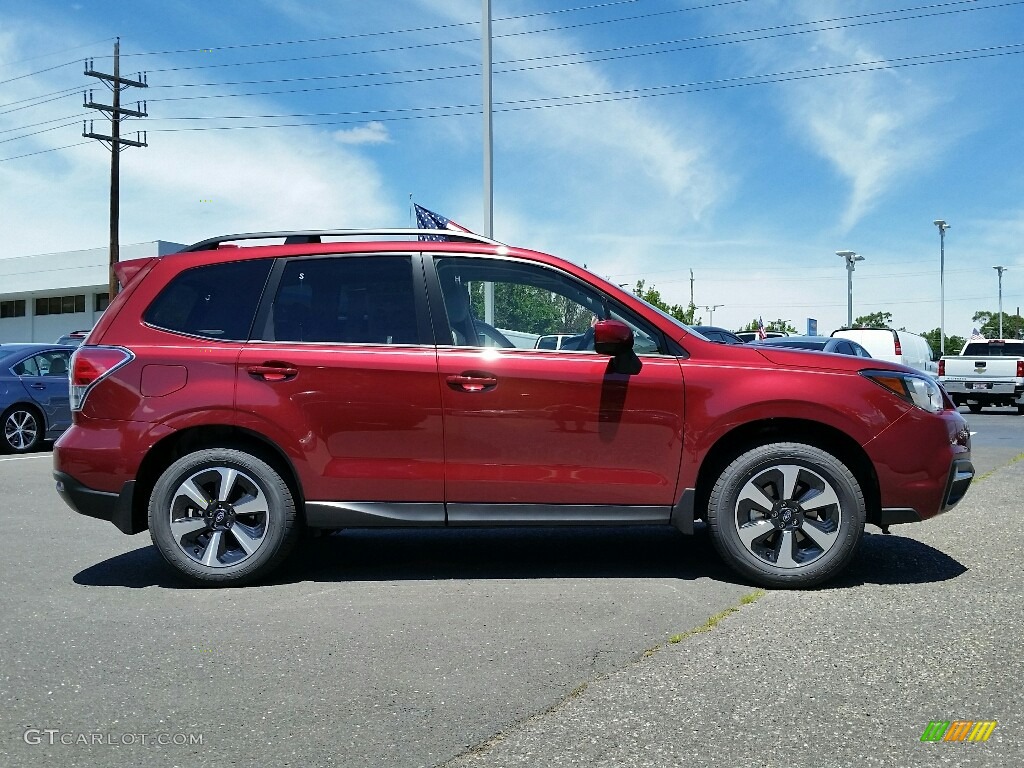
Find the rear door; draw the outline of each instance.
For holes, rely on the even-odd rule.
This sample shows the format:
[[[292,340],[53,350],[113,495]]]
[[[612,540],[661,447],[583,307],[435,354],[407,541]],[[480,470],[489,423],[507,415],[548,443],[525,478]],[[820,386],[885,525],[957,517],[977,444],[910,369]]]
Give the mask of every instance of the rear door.
[[[360,507],[388,513],[409,514],[419,523],[443,523],[443,449],[440,394],[437,379],[436,350],[430,337],[420,255],[394,254],[318,256],[280,260],[270,281],[271,302],[265,302],[256,323],[257,330],[238,358],[236,404],[240,424],[269,436],[289,454],[301,478],[308,509],[352,502],[387,504],[391,507]]]
[[[681,456],[683,385],[679,360],[666,353],[658,332],[626,313],[593,288],[554,268],[517,260],[486,257],[438,257],[434,298],[444,307],[431,315],[447,319],[452,328],[439,331],[438,366],[444,414],[447,516],[452,523],[586,520],[608,513],[612,518],[666,521],[675,499]],[[592,321],[609,317],[622,319],[633,327],[642,368],[637,374],[616,373],[610,369],[610,357],[594,352]],[[483,323],[527,346],[485,347],[477,328]],[[530,339],[556,334],[572,337],[558,350],[534,349]],[[486,308],[487,284],[493,286],[493,308]]]
[[[24,360],[15,367],[15,371],[19,376],[28,396],[38,405],[45,415],[47,432],[50,436],[62,433],[71,423],[68,374],[70,353],[62,350],[53,350],[36,354]]]

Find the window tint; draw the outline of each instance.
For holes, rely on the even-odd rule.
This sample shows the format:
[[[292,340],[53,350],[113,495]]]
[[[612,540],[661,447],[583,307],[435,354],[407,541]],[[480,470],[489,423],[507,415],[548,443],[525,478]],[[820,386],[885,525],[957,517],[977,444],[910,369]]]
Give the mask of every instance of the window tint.
[[[12,369],[14,374],[20,376],[36,376],[40,375],[38,363],[35,357],[30,357],[16,364]]]
[[[658,333],[613,302],[606,296],[570,276],[551,268],[507,260],[453,257],[437,259],[437,266],[452,343],[457,346],[513,346],[525,348],[572,350],[594,350],[592,324],[599,319],[617,319],[629,325],[635,334],[634,349],[637,354],[660,354]],[[488,283],[493,286],[492,324],[487,322],[486,296]]]
[[[151,304],[144,315],[144,321],[153,326],[190,335],[226,340],[246,340],[272,263],[269,259],[234,262],[196,267],[183,272],[171,281]]]
[[[1003,342],[998,341],[992,342],[969,343],[964,352],[964,356],[1001,356],[1024,357],[1024,342]]]
[[[386,344],[419,344],[415,307],[415,298],[411,258],[407,256],[366,256],[305,259],[292,260],[285,268],[278,289],[265,339],[281,341],[330,342]]]

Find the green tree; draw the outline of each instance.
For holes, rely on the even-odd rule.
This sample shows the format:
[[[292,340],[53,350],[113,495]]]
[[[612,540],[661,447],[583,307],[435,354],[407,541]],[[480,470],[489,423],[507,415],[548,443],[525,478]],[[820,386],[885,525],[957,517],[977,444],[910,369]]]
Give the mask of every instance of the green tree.
[[[781,318],[765,323],[765,331],[774,331],[781,332],[793,335],[798,333],[797,329],[788,321]],[[757,331],[759,327],[759,319],[755,318],[745,326],[739,329],[740,332],[753,331]]]
[[[945,337],[945,354],[950,355],[957,355],[962,349],[966,341],[963,337],[947,334]],[[936,328],[930,331],[924,331],[919,334],[927,340],[934,354],[938,356],[942,348],[939,343],[940,335],[940,329]]]
[[[889,312],[882,312],[877,312],[857,317],[853,323],[853,328],[890,328],[892,323],[892,314]]]
[[[648,289],[645,280],[639,279],[633,290],[635,296],[660,309],[685,324],[691,325],[700,324],[700,318],[695,317],[696,308],[692,303],[687,307],[677,304],[670,305],[662,299],[660,292],[653,285]]]
[[[987,311],[981,310],[974,314],[972,321],[977,324],[981,333],[987,338],[999,338],[999,311]],[[1024,338],[1024,318],[1019,315],[1010,315],[1004,312],[1002,316],[1003,323],[1003,338]]]

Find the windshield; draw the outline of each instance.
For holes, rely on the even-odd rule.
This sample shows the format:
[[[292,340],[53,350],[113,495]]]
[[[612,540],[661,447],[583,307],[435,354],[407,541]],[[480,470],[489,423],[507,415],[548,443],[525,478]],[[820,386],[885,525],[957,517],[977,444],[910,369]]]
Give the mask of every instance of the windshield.
[[[963,354],[966,356],[997,356],[1024,357],[1024,341],[1012,341],[1008,342],[998,341],[989,341],[985,342],[969,343],[966,348]]]

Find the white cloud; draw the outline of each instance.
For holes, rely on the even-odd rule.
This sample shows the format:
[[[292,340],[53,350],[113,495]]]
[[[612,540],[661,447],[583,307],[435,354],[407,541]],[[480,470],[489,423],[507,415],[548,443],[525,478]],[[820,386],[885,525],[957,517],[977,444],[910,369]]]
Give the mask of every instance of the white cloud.
[[[391,139],[387,129],[382,123],[375,121],[362,126],[335,131],[332,136],[336,142],[348,145],[355,145],[389,143]]]

